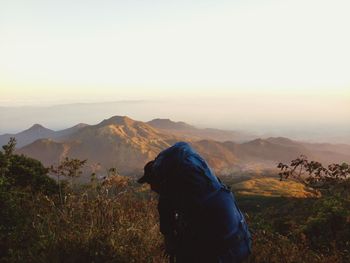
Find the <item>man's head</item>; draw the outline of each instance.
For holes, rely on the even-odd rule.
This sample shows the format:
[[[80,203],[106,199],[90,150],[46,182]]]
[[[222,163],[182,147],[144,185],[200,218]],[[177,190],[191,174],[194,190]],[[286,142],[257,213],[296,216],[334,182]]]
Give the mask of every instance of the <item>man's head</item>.
[[[144,166],[144,174],[137,182],[141,184],[146,183],[150,184],[152,190],[156,192],[157,193],[159,193],[160,189],[160,185],[159,181],[156,177],[153,171],[153,168],[154,160],[149,162]]]

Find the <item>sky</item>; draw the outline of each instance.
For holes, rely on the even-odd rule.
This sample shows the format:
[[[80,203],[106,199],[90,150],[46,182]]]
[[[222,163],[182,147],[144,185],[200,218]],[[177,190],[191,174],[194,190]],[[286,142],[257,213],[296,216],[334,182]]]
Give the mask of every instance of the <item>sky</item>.
[[[26,105],[37,106],[47,106],[66,103],[134,100],[171,101],[176,113],[176,102],[193,102],[193,117],[187,119],[195,121],[195,111],[200,109],[204,115],[214,115],[218,119],[227,122],[227,117],[238,118],[243,115],[248,117],[251,125],[275,125],[286,123],[301,125],[310,122],[319,125],[328,124],[350,129],[350,15],[350,2],[346,0],[235,0],[205,0],[179,1],[159,0],[106,0],[102,1],[92,0],[0,0],[0,106],[13,107]],[[216,114],[205,110],[209,103]],[[203,105],[196,108],[196,103]],[[186,116],[191,116],[191,111]]]

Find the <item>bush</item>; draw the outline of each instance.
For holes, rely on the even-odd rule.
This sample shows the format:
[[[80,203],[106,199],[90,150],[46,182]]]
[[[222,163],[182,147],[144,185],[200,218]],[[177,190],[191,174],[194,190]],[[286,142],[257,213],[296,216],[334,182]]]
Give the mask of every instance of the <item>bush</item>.
[[[61,186],[61,192],[53,180],[47,177],[47,170],[36,160],[13,154],[13,144],[9,143],[0,154],[0,262],[164,262],[169,262],[163,254],[163,241],[159,229],[156,196],[151,193],[147,187],[138,185],[128,178],[116,174],[101,182],[94,175],[90,184],[70,188]],[[318,198],[307,198],[303,199],[275,197],[237,196],[237,200],[243,211],[247,211],[247,219],[253,234],[253,252],[247,263],[308,262],[312,263],[341,262],[350,262],[349,238],[350,232],[350,206],[346,188],[332,180],[332,187],[326,187],[328,194]],[[80,174],[75,167],[74,174]],[[78,160],[73,162],[79,164]]]

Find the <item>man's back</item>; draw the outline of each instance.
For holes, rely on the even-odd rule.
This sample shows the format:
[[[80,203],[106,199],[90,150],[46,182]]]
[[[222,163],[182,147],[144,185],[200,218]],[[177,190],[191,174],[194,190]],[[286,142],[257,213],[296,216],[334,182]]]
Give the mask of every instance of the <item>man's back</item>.
[[[241,251],[235,251],[235,259],[248,255],[250,247],[250,235],[243,216],[236,204],[233,196],[229,189],[218,180],[202,157],[191,148],[187,143],[179,142],[159,154],[152,165],[152,174],[160,183],[158,210],[160,217],[160,230],[166,239],[176,239],[176,252],[177,262],[216,262],[215,259],[233,249],[244,245],[245,249]],[[227,262],[240,262],[238,261],[223,261]]]

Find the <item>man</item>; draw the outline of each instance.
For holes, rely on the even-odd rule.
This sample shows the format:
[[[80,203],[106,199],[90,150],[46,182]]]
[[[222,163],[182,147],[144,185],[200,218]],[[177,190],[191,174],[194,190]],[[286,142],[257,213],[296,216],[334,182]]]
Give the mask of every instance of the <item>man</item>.
[[[155,160],[146,164],[144,170],[144,176],[139,179],[138,183],[149,183],[152,190],[159,194],[158,208],[160,219],[160,230],[165,239],[166,252],[172,257],[176,257],[176,262],[185,262],[198,263],[206,262],[210,263],[221,262],[240,262],[249,255],[251,246],[251,237],[244,218],[237,205],[231,192],[212,172],[204,159],[185,142],[179,142],[157,155]]]

